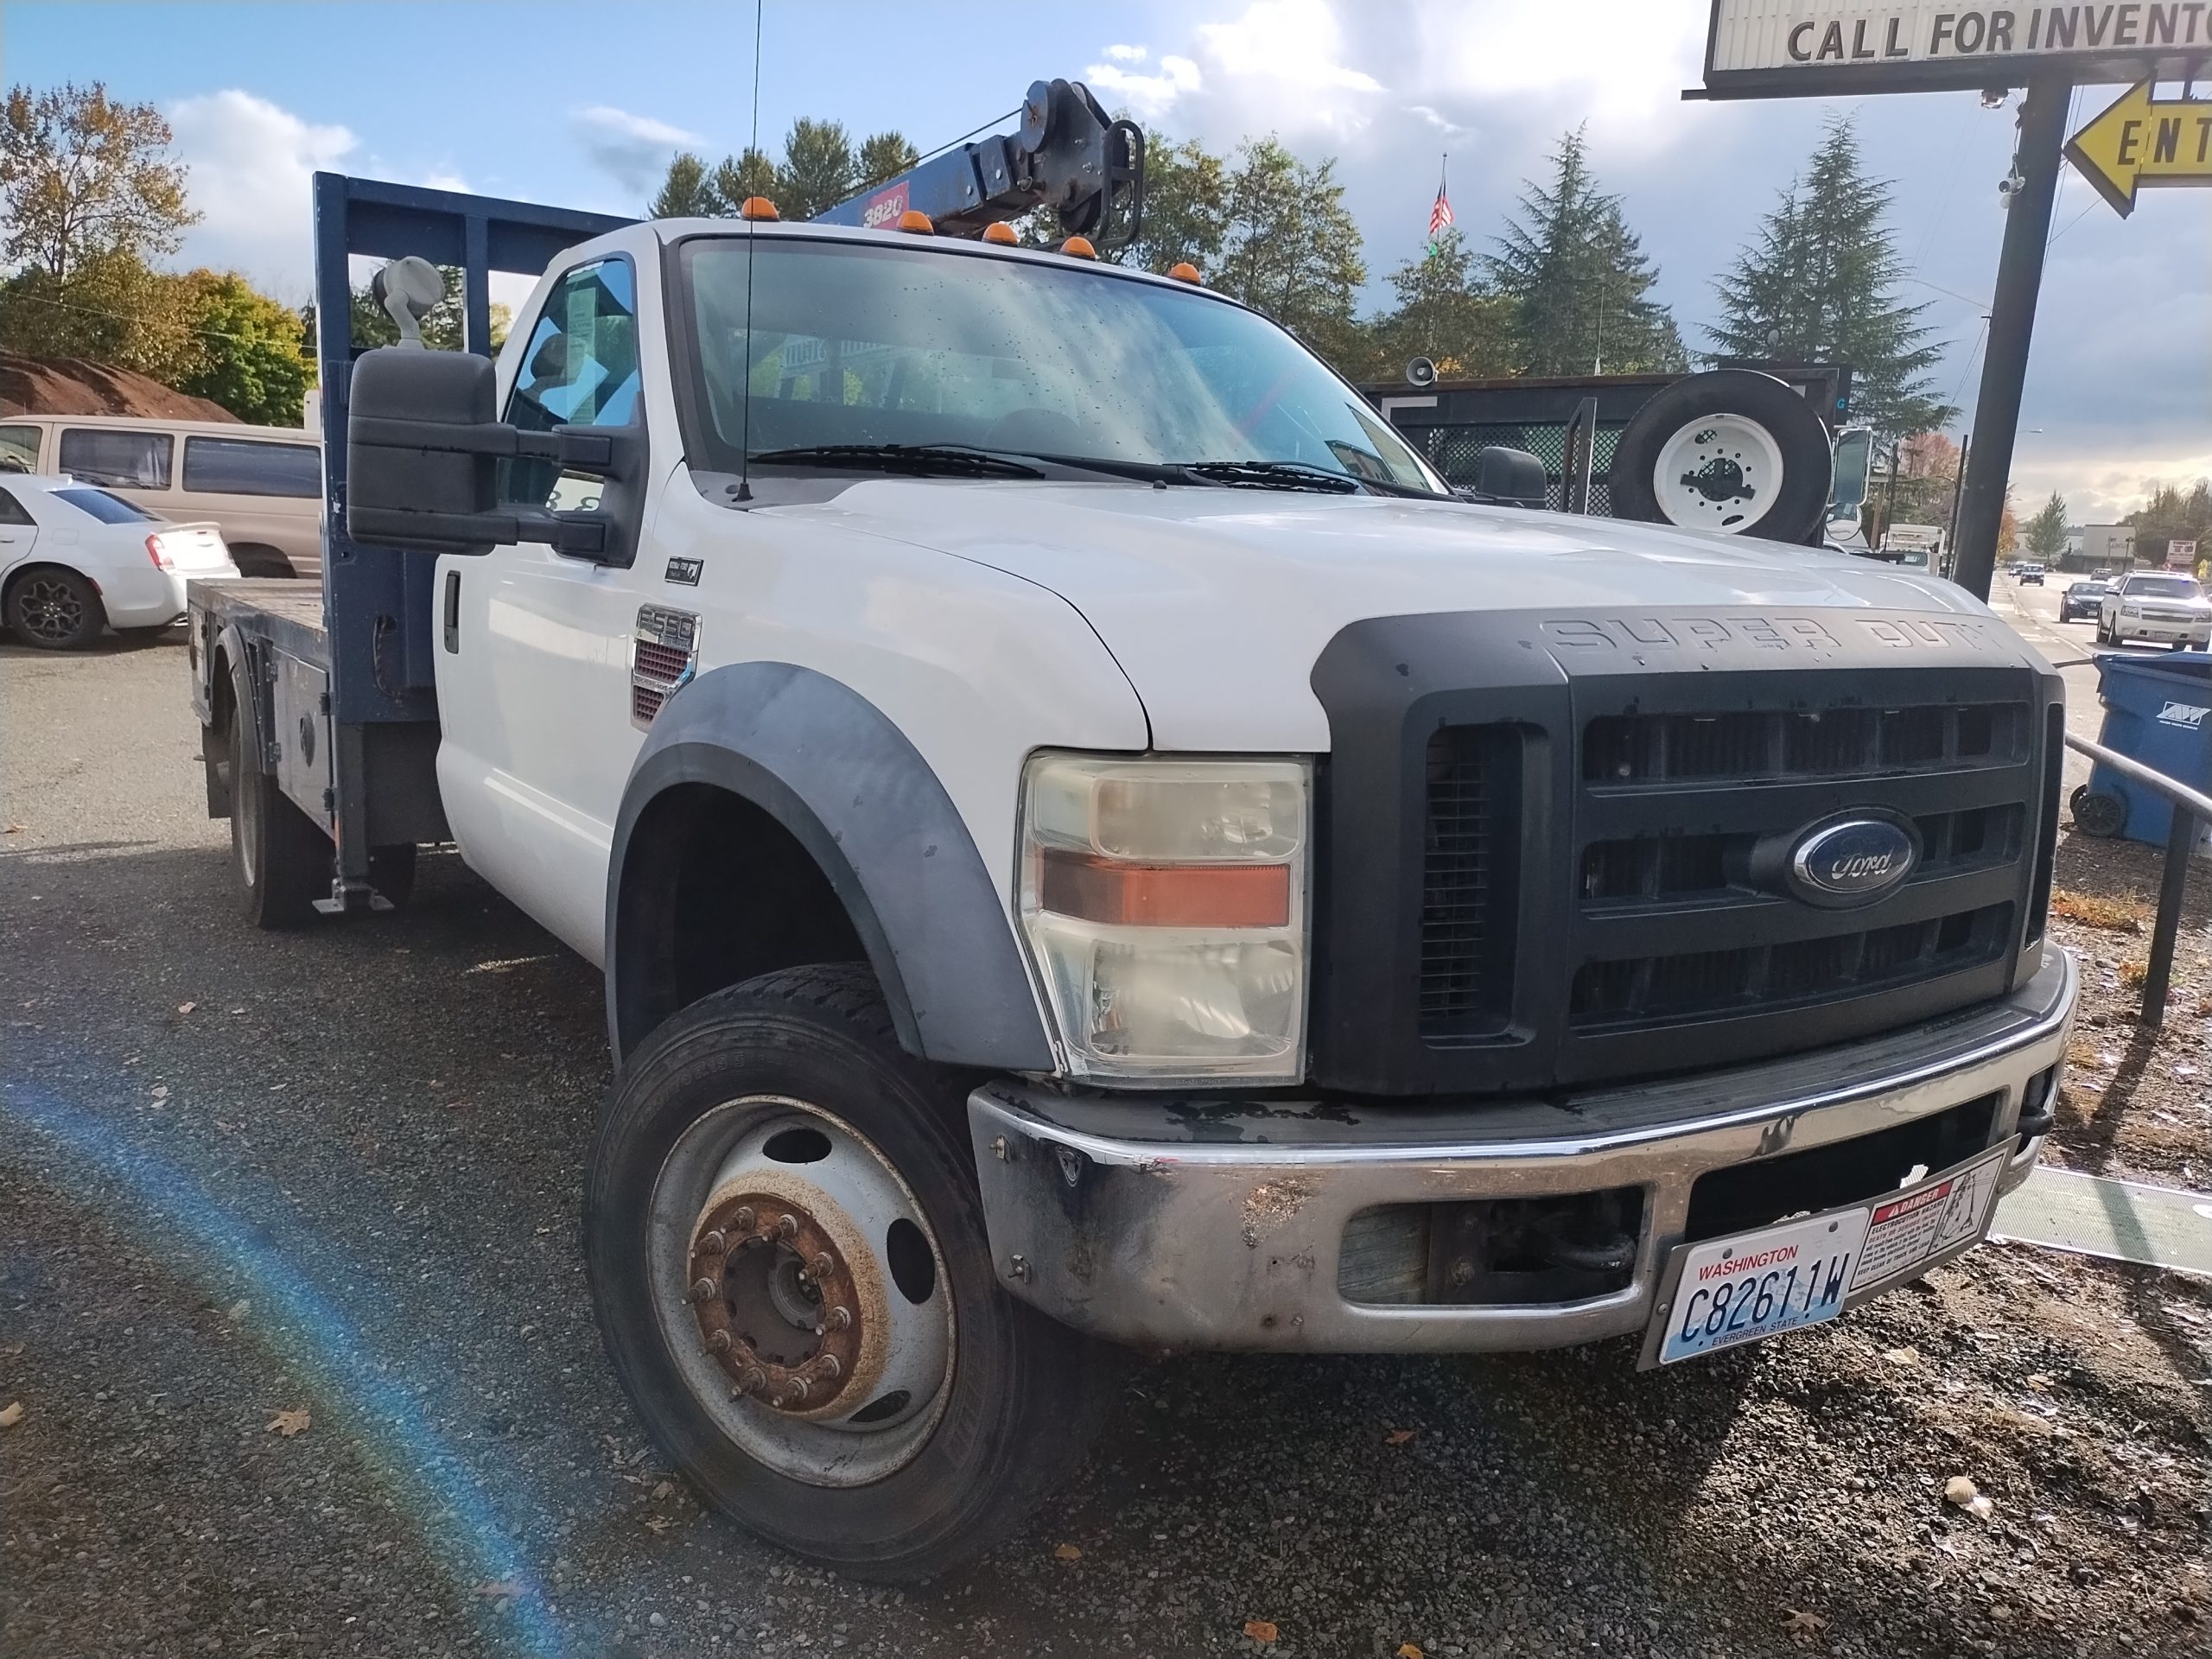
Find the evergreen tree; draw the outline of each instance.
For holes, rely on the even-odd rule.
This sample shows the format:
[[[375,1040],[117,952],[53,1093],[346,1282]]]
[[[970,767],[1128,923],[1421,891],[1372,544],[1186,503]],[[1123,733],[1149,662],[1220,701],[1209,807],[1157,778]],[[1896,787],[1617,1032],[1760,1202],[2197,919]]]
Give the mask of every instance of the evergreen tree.
[[[1579,128],[1564,135],[1553,157],[1553,175],[1548,187],[1529,181],[1520,201],[1518,219],[1510,224],[1484,264],[1497,289],[1512,302],[1519,366],[1526,372],[1541,375],[1681,371],[1688,362],[1678,332],[1668,309],[1648,296],[1658,276],[1622,214],[1620,199],[1602,191],[1588,168],[1584,133]]]
[[[2043,559],[2054,560],[2065,551],[2068,524],[2067,506],[2063,498],[2054,491],[2045,505],[2028,523],[2024,534],[2029,550]]]
[[[1439,238],[1433,250],[1406,261],[1389,276],[1398,303],[1366,326],[1370,348],[1355,365],[1362,378],[1395,378],[1414,356],[1431,359],[1441,376],[1484,378],[1510,373],[1517,360],[1514,302],[1488,282],[1462,232],[1452,226]]]
[[[899,132],[887,131],[868,137],[855,153],[846,129],[840,123],[803,117],[795,120],[784,142],[784,158],[779,164],[756,147],[723,159],[710,169],[702,156],[682,151],[671,159],[664,183],[646,209],[651,217],[738,216],[746,198],[763,195],[776,203],[781,218],[791,220],[809,219],[863,189],[903,173],[918,160],[918,152]]]
[[[1927,372],[1941,355],[1940,346],[1925,342],[1929,328],[1919,320],[1924,306],[1898,303],[1896,291],[1906,271],[1885,222],[1892,186],[1866,175],[1851,120],[1833,116],[1804,175],[1788,188],[1724,279],[1716,283],[1723,321],[1708,329],[1715,358],[1847,364],[1854,369],[1855,418],[1891,438],[1940,428],[1955,412],[1932,397]]]
[[[648,205],[647,215],[654,219],[714,216],[721,211],[721,196],[710,181],[704,160],[693,153],[679,152],[671,161],[663,187]]]
[[[920,152],[899,132],[893,130],[873,135],[864,142],[858,154],[854,188],[860,191],[893,178],[917,165]]]

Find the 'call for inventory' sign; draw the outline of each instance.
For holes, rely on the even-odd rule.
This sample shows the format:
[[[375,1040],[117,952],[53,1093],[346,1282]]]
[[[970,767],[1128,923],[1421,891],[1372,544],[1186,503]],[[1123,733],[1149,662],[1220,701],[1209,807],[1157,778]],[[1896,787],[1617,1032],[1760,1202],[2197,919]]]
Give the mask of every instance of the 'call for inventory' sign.
[[[1764,97],[2000,87],[2023,85],[2033,73],[2058,73],[2076,82],[2182,79],[2191,74],[2212,48],[2212,0],[2101,0],[2097,3],[1999,6],[1928,3],[1868,4],[1863,0],[1713,0],[1704,80],[1713,97]]]

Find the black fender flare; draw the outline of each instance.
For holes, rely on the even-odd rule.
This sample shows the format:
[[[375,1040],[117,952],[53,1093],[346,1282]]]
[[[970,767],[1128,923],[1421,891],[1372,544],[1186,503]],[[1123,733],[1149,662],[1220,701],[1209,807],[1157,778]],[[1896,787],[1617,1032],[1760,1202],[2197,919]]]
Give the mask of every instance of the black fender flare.
[[[1052,1071],[1055,1058],[1002,897],[942,782],[901,730],[870,702],[836,679],[796,664],[756,662],[714,668],[684,686],[662,707],[633,765],[615,826],[609,865],[605,959],[610,1040],[619,1061],[644,1038],[635,992],[626,996],[624,891],[631,836],[648,805],[667,788],[707,783],[766,810],[807,850],[843,906],[875,971],[902,1046],[931,1061],[1008,1071]]]

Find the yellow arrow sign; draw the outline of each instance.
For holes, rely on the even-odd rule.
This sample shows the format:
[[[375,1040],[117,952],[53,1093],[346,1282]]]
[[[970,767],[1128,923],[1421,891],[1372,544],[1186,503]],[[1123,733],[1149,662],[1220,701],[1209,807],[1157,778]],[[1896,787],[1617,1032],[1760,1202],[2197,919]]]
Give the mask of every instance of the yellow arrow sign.
[[[2076,168],[2123,218],[2132,213],[2139,187],[2212,184],[2212,99],[2153,100],[2149,81],[2136,86],[2076,133],[2066,147],[2066,155]]]

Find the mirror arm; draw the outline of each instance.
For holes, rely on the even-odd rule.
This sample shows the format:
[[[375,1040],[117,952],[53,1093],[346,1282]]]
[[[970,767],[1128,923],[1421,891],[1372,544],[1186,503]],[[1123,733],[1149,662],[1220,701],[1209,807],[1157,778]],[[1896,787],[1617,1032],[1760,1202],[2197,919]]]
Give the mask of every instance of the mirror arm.
[[[482,554],[495,546],[528,542],[548,544],[563,554],[603,563],[616,563],[617,549],[606,514],[589,511],[556,512],[527,508],[507,512],[477,514],[436,514],[354,505],[349,512],[349,532],[359,540],[421,548],[429,551]]]
[[[588,474],[626,480],[644,449],[640,434],[625,429],[560,427],[545,433],[524,431],[503,423],[461,424],[355,414],[350,418],[349,440],[385,448],[435,453],[550,461]]]

